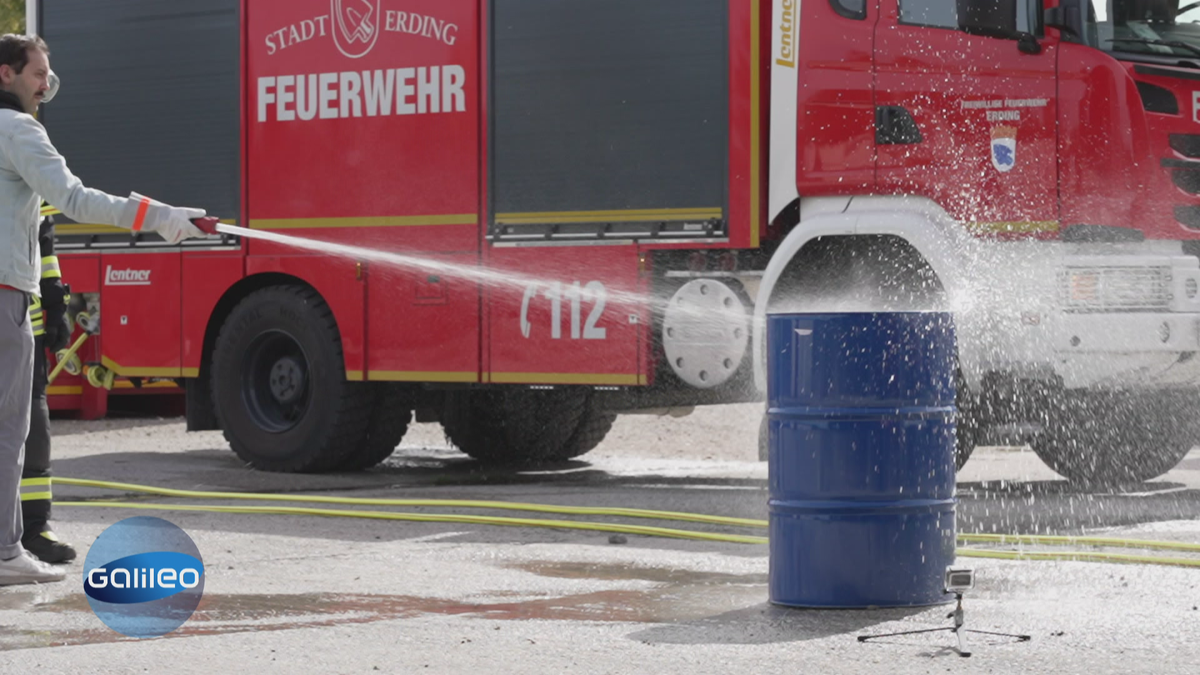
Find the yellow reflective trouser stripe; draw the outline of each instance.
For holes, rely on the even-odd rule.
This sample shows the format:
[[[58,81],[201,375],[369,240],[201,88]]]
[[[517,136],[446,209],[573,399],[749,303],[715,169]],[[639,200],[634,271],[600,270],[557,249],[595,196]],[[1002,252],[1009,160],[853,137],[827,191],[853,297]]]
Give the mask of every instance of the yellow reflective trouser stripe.
[[[46,256],[41,259],[41,278],[45,279],[50,278],[61,278],[62,274],[57,256]]]
[[[34,478],[23,479],[20,484],[20,501],[52,500],[51,477],[40,477]]]
[[[44,326],[42,304],[40,297],[36,296],[32,296],[29,313],[30,312],[31,327],[35,336],[44,335]]]

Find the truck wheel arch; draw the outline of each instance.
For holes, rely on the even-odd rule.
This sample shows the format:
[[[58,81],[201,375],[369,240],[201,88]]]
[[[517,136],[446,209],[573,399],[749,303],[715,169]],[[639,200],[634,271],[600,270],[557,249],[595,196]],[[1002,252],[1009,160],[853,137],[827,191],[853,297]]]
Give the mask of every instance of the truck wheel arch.
[[[963,260],[969,260],[976,245],[973,236],[930,200],[899,197],[860,197],[802,200],[799,207],[800,221],[781,241],[764,271],[756,297],[753,317],[754,335],[752,350],[755,385],[761,393],[767,392],[765,328],[767,314],[778,301],[776,292],[806,248],[834,238],[869,238],[892,237],[911,249],[929,269],[942,289],[942,300],[937,308],[953,307],[956,296],[966,287]],[[970,369],[963,369],[967,384],[973,388],[978,386]]]

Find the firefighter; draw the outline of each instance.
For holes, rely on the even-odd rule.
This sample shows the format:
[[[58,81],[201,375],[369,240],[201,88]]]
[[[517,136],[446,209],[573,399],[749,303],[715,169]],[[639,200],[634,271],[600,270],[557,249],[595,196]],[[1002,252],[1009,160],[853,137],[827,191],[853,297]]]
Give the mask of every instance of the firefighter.
[[[31,296],[41,294],[38,246],[38,205],[44,198],[76,221],[113,225],[137,232],[156,232],[172,245],[187,238],[205,235],[191,220],[205,216],[204,210],[174,207],[133,193],[127,199],[86,187],[69,169],[35,116],[40,105],[52,94],[48,46],[40,37],[9,34],[0,36],[0,206],[0,334],[0,586],[60,581],[65,578],[65,571],[42,561],[24,548],[20,497],[26,440],[30,433],[34,362],[34,341],[29,314]]]
[[[52,496],[50,463],[51,447],[50,419],[46,395],[48,373],[46,349],[56,352],[68,346],[71,331],[66,312],[70,300],[69,287],[63,281],[57,258],[54,253],[54,220],[46,216],[39,227],[39,243],[41,251],[41,297],[33,296],[30,306],[30,319],[34,337],[34,367],[30,429],[25,446],[25,463],[20,486],[20,497],[24,533],[21,540],[24,548],[45,563],[66,563],[76,558],[76,552],[72,546],[60,540],[50,527]]]

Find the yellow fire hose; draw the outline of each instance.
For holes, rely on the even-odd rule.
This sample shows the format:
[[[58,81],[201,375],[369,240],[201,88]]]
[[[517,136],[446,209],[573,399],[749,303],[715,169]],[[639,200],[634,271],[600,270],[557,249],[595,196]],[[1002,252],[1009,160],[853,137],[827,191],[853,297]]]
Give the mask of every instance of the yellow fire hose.
[[[88,339],[98,331],[97,317],[87,312],[80,311],[76,316],[76,324],[85,329],[68,349],[59,351],[56,355],[57,364],[48,376],[47,385],[52,384],[59,374],[64,370],[75,376],[86,371],[86,379],[89,385],[96,388],[112,389],[115,381],[116,373],[109,369],[102,366],[93,364],[85,368],[76,353]]]
[[[605,516],[682,521],[739,527],[766,528],[768,521],[693,513],[612,507],[572,506],[500,501],[433,499],[391,499],[180,490],[126,483],[57,477],[53,481],[58,484],[156,495],[170,498],[294,502],[364,506],[396,506],[493,509],[588,516]],[[767,537],[612,523],[455,514],[406,513],[388,511],[281,506],[243,506],[136,503],[115,501],[56,502],[56,506],[142,509],[147,510],[317,516],[424,522],[439,522],[584,530],[760,545],[768,543]],[[1200,555],[1200,544],[1104,537],[980,534],[958,534],[958,541],[1003,545],[1118,547],[1136,549],[1176,551]],[[965,557],[1022,560],[1049,560],[1149,564],[1200,568],[1200,558],[1170,557],[1123,554],[1098,551],[1037,551],[958,548],[956,554]]]
[[[76,355],[77,352],[90,335],[88,332],[83,332],[67,350],[56,355],[57,363],[55,367],[48,376],[47,381],[48,384],[52,383],[62,370],[64,370]],[[76,371],[71,374],[78,374]]]

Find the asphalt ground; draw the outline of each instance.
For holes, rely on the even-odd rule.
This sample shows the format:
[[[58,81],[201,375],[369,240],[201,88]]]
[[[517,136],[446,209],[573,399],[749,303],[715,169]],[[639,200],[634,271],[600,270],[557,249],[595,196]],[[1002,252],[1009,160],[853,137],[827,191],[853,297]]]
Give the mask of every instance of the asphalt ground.
[[[859,642],[858,635],[950,626],[946,607],[870,610],[797,610],[767,602],[767,546],[552,528],[373,520],[295,515],[206,513],[168,510],[170,506],[243,502],[138,496],[59,484],[54,491],[59,503],[119,497],[129,504],[160,504],[150,511],[80,505],[56,508],[56,530],[81,550],[64,583],[0,589],[0,672],[448,672],[709,672],[791,670],[842,672],[1199,672],[1200,657],[1200,568],[1085,562],[958,559],[977,570],[977,586],[965,599],[967,628],[1030,635],[1030,641],[967,633],[975,655],[960,659],[949,631]],[[766,519],[766,465],[755,460],[755,423],[733,408],[676,420],[625,418],[600,448],[576,462],[544,471],[516,472],[484,469],[446,444],[434,425],[417,425],[388,462],[365,473],[310,476],[271,474],[245,468],[216,432],[184,433],[182,420],[55,421],[55,475],[187,489],[384,498],[470,499],[655,509]],[[1162,479],[1102,492],[1075,489],[1024,449],[982,447],[959,474],[957,513],[959,532],[1104,535],[1200,543],[1200,449]],[[205,594],[195,614],[180,629],[161,638],[134,640],[109,629],[92,613],[82,589],[82,562],[90,544],[111,524],[136,514],[164,517],[191,534],[205,561]],[[364,507],[410,513],[448,513],[649,525],[762,536],[763,530],[600,516],[586,517],[475,509]]]

